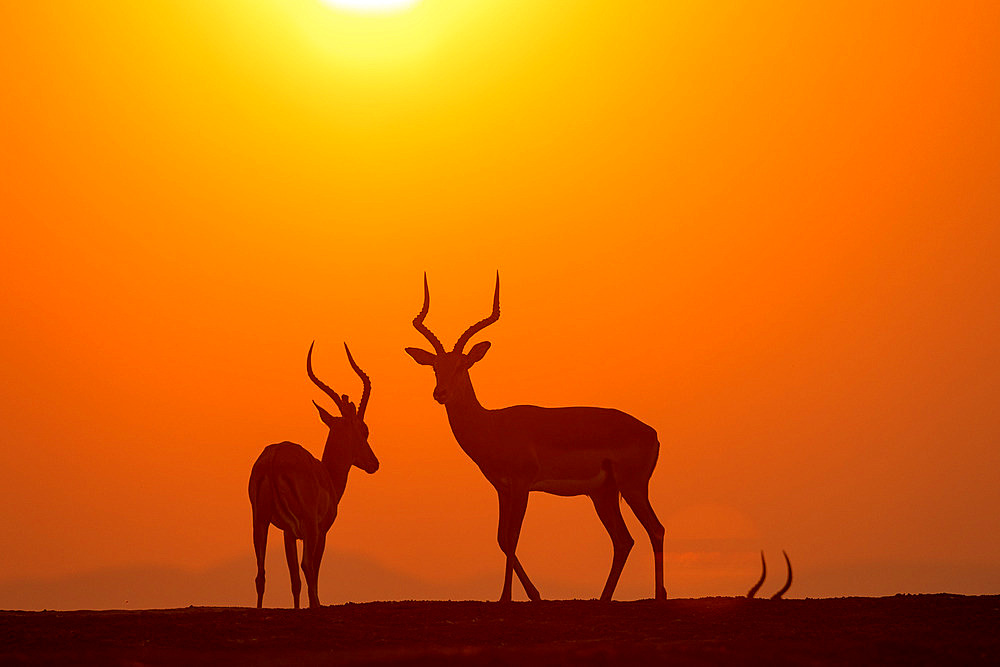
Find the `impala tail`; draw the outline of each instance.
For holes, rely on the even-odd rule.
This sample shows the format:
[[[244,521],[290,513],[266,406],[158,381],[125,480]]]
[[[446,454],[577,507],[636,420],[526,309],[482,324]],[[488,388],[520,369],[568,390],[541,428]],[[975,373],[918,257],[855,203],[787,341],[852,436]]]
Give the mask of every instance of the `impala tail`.
[[[784,594],[788,591],[792,583],[793,577],[792,568],[787,554],[783,549],[782,553],[786,562],[787,574],[786,580],[784,586],[771,597],[771,599],[781,599]],[[765,581],[767,569],[763,549],[761,555],[762,572],[759,579],[751,589],[746,594],[746,598],[754,598]]]

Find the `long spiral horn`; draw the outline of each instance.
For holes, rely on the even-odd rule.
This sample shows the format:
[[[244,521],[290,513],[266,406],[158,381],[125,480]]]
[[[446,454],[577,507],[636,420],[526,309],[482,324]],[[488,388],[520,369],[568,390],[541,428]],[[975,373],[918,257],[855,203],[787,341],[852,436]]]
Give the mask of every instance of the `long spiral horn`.
[[[311,361],[311,356],[315,341],[313,341],[310,346],[307,356],[307,373],[310,380],[334,401],[334,402],[343,415],[344,409],[344,404],[341,397],[332,389],[317,378],[313,371]]]
[[[760,555],[761,555],[762,571],[761,576],[754,586],[750,589],[746,595],[748,599],[754,598],[756,594],[763,584],[766,577],[766,563],[763,550],[761,550]]]
[[[352,368],[361,379],[363,384],[363,391],[357,412],[359,419],[363,420],[365,412],[371,392],[371,382],[369,376],[362,371],[355,362],[345,341],[344,345],[349,362]]]
[[[427,276],[425,271],[424,276],[424,299],[422,309],[416,318],[412,322],[417,331],[424,335],[434,348],[436,354],[445,354],[445,349],[441,342],[423,323],[423,321],[427,314],[429,309],[429,290],[427,282]]]
[[[473,336],[480,331],[498,320],[500,315],[499,296],[500,283],[499,282],[499,271],[497,271],[494,297],[493,302],[493,309],[490,316],[472,325],[463,333],[455,344],[453,351],[463,351],[464,347]]]
[[[781,599],[784,594],[788,591],[792,583],[792,569],[789,558],[786,552],[783,549],[782,553],[786,562],[787,570],[787,578],[783,587],[770,598],[772,599]]]

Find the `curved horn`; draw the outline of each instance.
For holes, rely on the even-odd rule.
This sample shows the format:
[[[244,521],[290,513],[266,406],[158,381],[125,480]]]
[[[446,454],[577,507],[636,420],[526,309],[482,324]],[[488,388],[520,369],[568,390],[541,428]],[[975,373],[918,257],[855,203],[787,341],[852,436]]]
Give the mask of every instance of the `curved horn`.
[[[762,573],[759,579],[754,586],[750,589],[746,595],[747,598],[754,598],[756,594],[763,584],[766,577],[766,563],[763,550],[761,550]]]
[[[343,415],[344,405],[340,396],[332,389],[317,378],[312,370],[311,357],[315,341],[313,341],[310,346],[307,356],[307,366],[306,364],[307,373],[311,381],[333,400]]]
[[[788,591],[792,583],[792,569],[789,558],[783,549],[782,553],[785,559],[787,568],[787,577],[785,585],[776,593],[770,599],[781,599],[784,594]]]
[[[427,314],[429,309],[429,291],[427,281],[426,271],[424,274],[424,299],[422,308],[418,316],[414,318],[412,322],[414,327],[432,344],[436,353],[441,354],[445,353],[444,347],[437,337],[422,323]]]
[[[367,404],[370,397],[371,387],[371,382],[369,376],[357,366],[345,341],[344,347],[350,364],[352,368],[361,379],[363,384],[363,391],[357,412],[359,419],[363,420]]]
[[[461,352],[470,339],[477,333],[486,327],[498,320],[500,315],[499,298],[499,271],[497,271],[495,290],[493,302],[493,309],[491,315],[469,327],[461,336],[456,343],[453,350]]]

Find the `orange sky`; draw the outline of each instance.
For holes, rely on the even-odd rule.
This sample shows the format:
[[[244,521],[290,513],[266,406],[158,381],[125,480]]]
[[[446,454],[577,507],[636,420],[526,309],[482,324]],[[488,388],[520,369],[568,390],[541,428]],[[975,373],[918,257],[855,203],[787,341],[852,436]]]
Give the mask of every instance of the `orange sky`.
[[[3,597],[18,583],[158,566],[198,572],[238,560],[246,583],[183,600],[152,597],[148,604],[254,603],[247,478],[254,458],[266,444],[290,438],[319,455],[325,432],[309,400],[323,398],[304,376],[304,356],[314,338],[316,373],[337,389],[357,397],[360,388],[341,351],[345,339],[374,384],[367,422],[382,469],[373,477],[352,473],[321,577],[324,603],[344,600],[335,554],[347,554],[424,584],[434,597],[497,597],[502,581],[494,492],[452,437],[429,370],[414,365],[402,348],[425,343],[412,326],[426,269],[434,299],[428,323],[447,344],[489,310],[494,270],[502,272],[502,318],[481,337],[494,345],[472,376],[483,404],[597,405],[621,408],[657,428],[662,446],[651,499],[667,529],[667,590],[673,596],[742,594],[757,576],[757,549],[766,548],[775,570],[783,547],[798,568],[792,596],[938,591],[1000,592],[1000,313],[1000,5],[994,2],[574,2],[425,0],[409,13],[377,16],[344,15],[311,0],[41,1],[0,4],[0,278],[0,425],[4,444],[0,480],[0,607],[101,606],[103,598]],[[544,596],[596,597],[610,567],[610,542],[587,499],[532,495],[518,555]],[[639,524],[625,513],[637,542],[618,590],[619,599],[651,596],[651,554]],[[267,604],[289,604],[279,542],[271,541]],[[361,581],[352,599],[413,595],[411,589]]]

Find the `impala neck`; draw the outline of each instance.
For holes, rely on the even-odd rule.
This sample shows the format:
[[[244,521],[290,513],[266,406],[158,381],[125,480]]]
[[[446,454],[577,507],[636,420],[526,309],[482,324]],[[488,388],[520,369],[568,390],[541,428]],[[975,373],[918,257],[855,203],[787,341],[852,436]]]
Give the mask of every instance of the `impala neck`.
[[[339,498],[344,492],[352,462],[344,437],[335,429],[331,429],[322,456],[322,463],[327,470]]]
[[[445,405],[452,431],[461,444],[467,432],[466,428],[472,426],[488,412],[479,402],[474,389],[468,371],[457,382]]]

